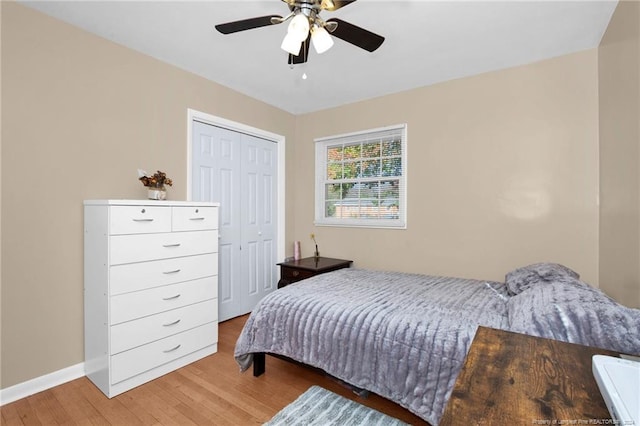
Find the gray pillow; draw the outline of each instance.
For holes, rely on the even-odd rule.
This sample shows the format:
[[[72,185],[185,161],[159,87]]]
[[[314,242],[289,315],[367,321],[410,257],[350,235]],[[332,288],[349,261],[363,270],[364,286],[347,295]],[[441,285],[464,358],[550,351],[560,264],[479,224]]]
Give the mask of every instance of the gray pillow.
[[[543,284],[555,282],[567,282],[575,279],[579,279],[579,274],[567,267],[563,265],[555,263],[537,263],[516,269],[507,273],[505,277],[505,282],[510,295],[517,295],[537,284]]]
[[[510,327],[511,331],[573,343],[602,348],[636,355],[640,353],[640,310],[623,306],[607,296],[601,291],[575,279],[570,282],[557,282],[532,287],[518,295],[511,297],[507,303]]]

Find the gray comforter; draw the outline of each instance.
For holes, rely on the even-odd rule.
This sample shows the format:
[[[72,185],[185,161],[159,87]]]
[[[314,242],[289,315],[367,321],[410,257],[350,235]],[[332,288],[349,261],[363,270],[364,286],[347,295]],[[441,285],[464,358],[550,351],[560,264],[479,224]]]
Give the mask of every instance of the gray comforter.
[[[623,307],[598,290],[580,281],[578,274],[561,265],[544,263],[531,265],[510,272],[503,283],[467,279],[353,269],[345,269],[317,276],[286,287],[265,297],[251,314],[236,344],[235,356],[243,372],[252,364],[252,353],[263,352],[283,355],[320,369],[355,386],[366,389],[396,402],[434,425],[438,423],[478,326],[481,325],[640,355],[640,310]]]
[[[253,352],[263,352],[279,354],[321,369],[345,382],[371,391],[396,402],[433,424],[438,422],[469,347],[479,324],[496,328],[508,328],[507,288],[502,283],[452,278],[351,269],[342,270],[320,275],[286,287],[265,297],[250,316],[236,345],[235,356],[244,371],[251,365]]]

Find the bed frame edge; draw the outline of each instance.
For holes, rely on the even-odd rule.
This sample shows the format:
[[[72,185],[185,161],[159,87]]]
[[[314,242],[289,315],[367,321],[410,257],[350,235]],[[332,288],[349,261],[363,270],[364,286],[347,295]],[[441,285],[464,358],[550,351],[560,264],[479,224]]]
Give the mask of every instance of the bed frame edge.
[[[264,351],[259,353],[254,353],[253,356],[253,377],[257,377],[265,373],[265,355]]]

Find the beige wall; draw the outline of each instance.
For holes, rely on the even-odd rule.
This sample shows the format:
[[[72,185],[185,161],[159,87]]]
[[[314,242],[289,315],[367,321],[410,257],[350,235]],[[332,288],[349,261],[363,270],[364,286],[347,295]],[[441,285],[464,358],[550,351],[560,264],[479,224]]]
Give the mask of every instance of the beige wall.
[[[600,187],[601,195],[600,218],[600,286],[606,293],[630,306],[640,307],[640,106],[640,3],[635,1],[622,1],[618,5],[599,48],[600,159]]]
[[[296,124],[294,116],[208,81],[102,39],[14,3],[2,2],[2,261],[2,388],[83,362],[82,200],[97,198],[146,198],[146,193],[137,178],[136,168],[165,170],[176,184],[168,192],[172,199],[186,198],[187,108],[192,108],[286,136],[290,146]]]
[[[296,222],[291,239],[301,239],[305,253],[312,254],[309,233],[315,232],[322,253],[355,260],[356,266],[362,267],[502,280],[509,269],[533,262],[552,261],[563,263],[580,272],[586,281],[598,285],[598,209],[597,205],[598,157],[597,53],[595,49],[530,65],[453,81],[298,117],[295,151],[296,164],[290,167],[296,181],[294,191]],[[314,137],[345,133],[404,122],[408,123],[408,226],[406,230],[359,229],[314,227]]]

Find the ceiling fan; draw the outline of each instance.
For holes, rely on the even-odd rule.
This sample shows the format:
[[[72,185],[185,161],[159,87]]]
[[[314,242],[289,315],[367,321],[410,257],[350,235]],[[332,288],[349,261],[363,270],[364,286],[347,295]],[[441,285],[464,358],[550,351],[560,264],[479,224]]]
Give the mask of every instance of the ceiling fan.
[[[261,27],[280,24],[286,21],[290,20],[287,33],[282,43],[281,48],[289,53],[288,60],[289,65],[304,63],[308,60],[309,44],[313,44],[317,53],[323,53],[332,47],[333,43],[331,35],[370,52],[374,51],[385,41],[384,37],[352,24],[336,18],[332,18],[325,21],[319,16],[322,10],[334,11],[355,2],[356,0],[343,1],[335,0],[281,0],[289,5],[290,13],[284,17],[277,15],[270,15],[230,22],[216,25],[215,27],[221,34],[228,34]]]

